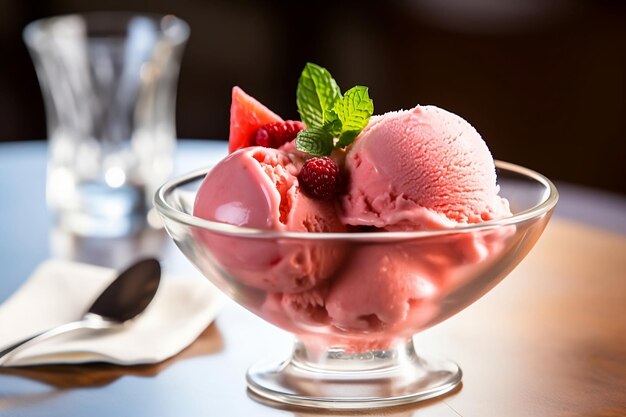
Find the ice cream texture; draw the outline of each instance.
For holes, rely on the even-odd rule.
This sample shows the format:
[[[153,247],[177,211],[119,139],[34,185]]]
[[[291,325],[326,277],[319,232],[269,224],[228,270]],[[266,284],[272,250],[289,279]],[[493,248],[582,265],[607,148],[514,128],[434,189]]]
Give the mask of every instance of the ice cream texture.
[[[461,117],[434,106],[417,106],[410,110],[392,112],[373,117],[351,145],[332,154],[343,172],[345,188],[332,199],[319,200],[304,193],[298,175],[307,156],[291,141],[277,149],[252,146],[240,148],[248,136],[237,135],[237,149],[211,170],[198,190],[194,207],[194,216],[237,226],[278,231],[314,233],[448,229],[511,215],[507,201],[499,196],[494,161],[485,143],[476,130]],[[350,339],[351,335],[368,335],[368,346],[384,346],[385,339],[410,336],[410,332],[425,327],[438,314],[437,297],[452,292],[461,285],[456,271],[483,262],[501,248],[494,236],[456,235],[445,245],[416,242],[412,250],[398,250],[389,244],[350,245],[341,241],[277,239],[273,241],[237,238],[208,233],[202,239],[225,270],[240,283],[242,293],[248,286],[265,294],[254,311],[279,326],[296,333],[316,333]],[[263,106],[254,101],[255,120],[263,119]],[[254,126],[247,122],[246,129],[254,132]],[[245,94],[238,88],[237,95]]]
[[[351,182],[347,192],[342,198],[342,219],[347,224],[361,226],[372,226],[389,229],[415,230],[453,227],[457,224],[475,223],[500,217],[510,214],[507,201],[498,196],[498,189],[494,162],[489,150],[477,131],[467,122],[459,116],[434,106],[418,106],[410,110],[391,112],[373,118],[348,151],[344,167]]]
[[[313,199],[302,193],[298,184],[297,167],[285,152],[275,149],[255,146],[242,149],[230,155],[219,163],[207,176],[196,197],[193,215],[214,221],[252,228],[287,231],[312,232],[339,232],[345,229],[332,202]]]
[[[279,150],[261,147],[247,147],[230,154],[210,171],[197,193],[194,205],[194,215],[209,220],[245,227],[281,231],[314,232],[343,232],[346,228],[340,221],[333,202],[316,200],[301,192],[295,172],[297,168],[290,160],[287,154]],[[308,290],[328,278],[339,263],[343,251],[336,245],[310,244],[306,242],[287,242],[275,243],[257,240],[242,242],[236,239],[209,233],[205,233],[200,237],[221,260],[224,266],[234,271],[244,284],[258,289],[291,293]]]

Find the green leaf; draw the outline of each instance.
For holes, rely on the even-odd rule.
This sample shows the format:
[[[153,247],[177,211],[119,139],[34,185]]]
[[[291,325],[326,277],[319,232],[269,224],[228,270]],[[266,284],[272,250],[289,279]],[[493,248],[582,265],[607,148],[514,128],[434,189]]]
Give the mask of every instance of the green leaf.
[[[314,156],[329,156],[333,149],[333,135],[321,127],[311,127],[299,132],[296,138],[296,149]]]
[[[341,122],[342,130],[338,146],[343,147],[349,145],[356,137],[361,130],[366,127],[373,112],[373,102],[369,97],[367,87],[359,86],[355,86],[346,92],[343,98],[335,103],[334,109],[337,116]]]
[[[299,79],[296,93],[297,107],[303,122],[309,127],[319,127],[324,126],[327,121],[328,112],[334,109],[335,103],[341,99],[341,92],[336,82],[328,71],[324,68],[312,63],[307,63],[304,68]]]
[[[338,117],[336,113],[333,105],[333,108],[327,109],[324,113],[324,126],[334,123],[335,121],[339,121]],[[339,101],[342,99],[340,98],[337,100]]]
[[[323,129],[329,133],[334,137],[339,137],[342,131],[342,124],[335,114],[333,118],[326,122],[326,123],[323,127]]]
[[[339,141],[337,143],[337,147],[343,147],[347,146],[353,142],[360,132],[362,130],[353,130],[349,131],[345,131],[341,133],[339,137]]]
[[[325,156],[330,154],[334,147],[344,147],[350,145],[368,123],[373,113],[373,103],[368,94],[368,88],[361,86],[357,86],[347,91],[343,97],[336,82],[327,70],[313,63],[306,63],[298,82],[297,93],[297,106],[303,122],[307,125],[307,129],[299,133],[296,139],[296,148],[301,151],[316,156]],[[339,138],[336,145],[335,138]]]

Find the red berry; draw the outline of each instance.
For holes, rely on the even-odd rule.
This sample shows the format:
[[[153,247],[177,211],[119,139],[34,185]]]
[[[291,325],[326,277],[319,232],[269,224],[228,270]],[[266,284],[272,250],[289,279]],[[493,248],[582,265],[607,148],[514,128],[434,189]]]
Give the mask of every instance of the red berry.
[[[305,129],[305,125],[301,122],[297,121],[286,121],[282,122],[267,123],[262,126],[256,131],[253,142],[259,146],[274,148],[278,148],[284,144],[291,141],[296,138],[298,132]]]
[[[298,176],[301,188],[312,197],[318,199],[328,199],[335,195],[339,188],[339,169],[336,163],[331,159],[327,157],[315,157],[306,161],[301,170]]]

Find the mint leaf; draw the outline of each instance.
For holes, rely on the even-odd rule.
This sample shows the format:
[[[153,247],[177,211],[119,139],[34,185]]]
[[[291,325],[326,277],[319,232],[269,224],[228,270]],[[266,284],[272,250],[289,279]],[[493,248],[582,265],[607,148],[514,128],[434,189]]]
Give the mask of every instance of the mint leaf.
[[[334,111],[327,112],[327,122],[321,127],[329,133],[334,137],[339,137],[342,131],[342,124],[338,117]]]
[[[339,121],[338,116],[335,111],[333,105],[333,108],[329,109],[328,110],[324,112],[324,123],[323,127],[334,125],[341,126],[341,122]],[[339,101],[341,100],[341,96],[338,100]]]
[[[373,102],[369,96],[367,87],[357,86],[347,91],[343,97],[336,82],[327,70],[315,64],[307,63],[299,79],[296,96],[298,111],[307,128],[296,136],[296,148],[300,151],[316,156],[329,156],[334,147],[344,147],[350,145],[367,125],[373,113]],[[335,145],[335,137],[338,139]]]
[[[327,121],[329,111],[333,110],[336,102],[341,98],[341,92],[336,82],[328,71],[324,68],[312,63],[307,63],[304,68],[298,82],[296,97],[298,111],[302,120],[309,128],[324,126]]]
[[[339,141],[337,143],[337,147],[344,147],[350,145],[356,138],[361,131],[362,130],[353,130],[349,131],[345,131],[341,133],[339,137]]]
[[[335,103],[334,110],[342,125],[342,132],[337,146],[343,147],[349,145],[356,137],[361,130],[366,127],[373,112],[373,102],[369,97],[367,87],[359,86],[355,86],[346,92],[343,98]]]
[[[333,135],[321,127],[316,127],[314,126],[299,132],[296,138],[296,149],[314,156],[329,156],[333,149]]]

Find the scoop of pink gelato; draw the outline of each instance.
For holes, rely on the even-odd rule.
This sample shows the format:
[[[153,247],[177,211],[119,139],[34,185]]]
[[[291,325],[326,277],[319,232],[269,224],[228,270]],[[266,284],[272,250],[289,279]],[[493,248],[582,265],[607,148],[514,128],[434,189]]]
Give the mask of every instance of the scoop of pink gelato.
[[[507,201],[498,196],[494,161],[485,143],[475,129],[461,117],[434,106],[418,106],[411,110],[394,112],[374,117],[349,149],[345,162],[345,168],[350,180],[348,190],[342,200],[343,220],[346,224],[373,226],[390,230],[405,230],[436,229],[452,227],[459,223],[476,223],[510,214]]]
[[[325,306],[333,326],[348,331],[381,331],[406,320],[411,309],[419,305],[422,300],[433,298],[438,291],[436,283],[432,281],[431,274],[426,265],[421,264],[398,246],[391,244],[380,244],[360,247],[355,250],[337,278],[332,282],[325,302]],[[410,323],[414,329],[420,323]]]
[[[301,192],[296,172],[287,154],[279,150],[260,147],[248,147],[233,153],[216,165],[208,174],[199,188],[194,206],[194,215],[209,220],[245,227],[285,231],[314,232],[337,232],[346,230],[338,217],[333,201],[314,200]],[[309,289],[329,277],[338,265],[343,249],[337,245],[294,239],[267,240],[234,238],[214,232],[203,231],[202,241],[211,247],[212,252],[222,266],[244,283],[253,287],[270,291],[297,292]]]
[[[296,232],[346,232],[349,226],[370,226],[388,231],[440,229],[480,222],[509,215],[508,202],[499,196],[494,162],[486,145],[474,128],[460,117],[433,106],[418,106],[411,110],[394,112],[375,117],[346,151],[336,151],[331,156],[342,168],[347,180],[345,191],[335,201],[313,199],[301,191],[297,174],[309,156],[297,150],[292,140],[278,149],[251,147],[234,152],[211,170],[198,190],[193,215],[209,220],[256,229]],[[467,278],[480,275],[503,255],[503,242],[510,236],[511,228],[476,232],[462,231],[444,236],[425,236],[399,241],[371,238],[366,243],[356,242],[350,245],[345,237],[301,239],[281,236],[269,239],[258,239],[243,234],[232,236],[205,228],[196,232],[201,234],[198,240],[211,250],[206,251],[226,273],[235,297],[249,297],[243,304],[271,322],[304,338],[359,351],[390,346],[394,340],[406,338],[456,311],[440,303],[447,297],[454,297],[459,309],[473,300],[476,293],[487,291],[493,280],[479,280],[468,290]]]

